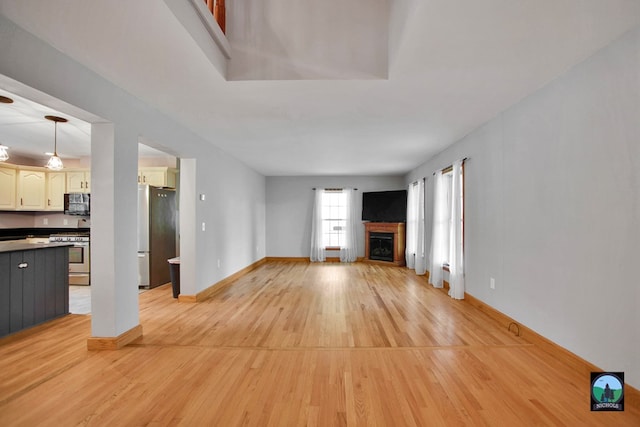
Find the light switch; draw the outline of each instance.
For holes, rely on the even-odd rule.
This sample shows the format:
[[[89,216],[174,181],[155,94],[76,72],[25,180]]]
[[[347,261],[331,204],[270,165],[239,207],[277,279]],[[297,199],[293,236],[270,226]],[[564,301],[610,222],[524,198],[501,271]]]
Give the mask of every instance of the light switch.
[[[202,222],[202,231],[205,231],[206,226],[205,228],[205,222]]]

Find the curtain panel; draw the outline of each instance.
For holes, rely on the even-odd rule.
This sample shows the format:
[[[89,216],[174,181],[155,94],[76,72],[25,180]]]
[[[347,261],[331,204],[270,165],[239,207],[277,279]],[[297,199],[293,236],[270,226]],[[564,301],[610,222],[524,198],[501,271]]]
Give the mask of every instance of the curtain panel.
[[[311,242],[310,253],[310,262],[324,262],[326,258],[323,237],[324,233],[323,232],[324,223],[322,213],[324,189],[316,189],[314,196],[314,201],[312,215]]]
[[[455,299],[464,299],[465,288],[464,271],[463,240],[463,188],[462,159],[453,163],[451,190],[451,199],[450,216],[451,220],[449,241],[450,241],[449,255],[450,285],[449,295]]]
[[[405,256],[407,267],[415,270],[417,275],[422,275],[426,274],[427,264],[425,241],[425,181],[424,178],[410,185],[408,189],[406,235],[406,245]]]
[[[355,262],[357,258],[357,238],[358,216],[355,199],[355,190],[351,188],[342,189],[346,197],[346,226],[344,232],[345,236],[344,245],[340,249],[340,262]]]
[[[432,238],[430,250],[429,281],[435,288],[443,288],[443,264],[446,260],[446,255],[448,248],[447,242],[448,230],[447,197],[445,182],[442,171],[437,171],[434,176],[434,211],[432,229]]]
[[[430,252],[430,282],[434,287],[443,288],[443,266],[447,263],[449,271],[449,295],[455,299],[464,299],[465,286],[464,277],[463,236],[464,225],[463,210],[463,175],[462,170],[464,159],[455,161],[451,168],[451,172],[444,173],[440,170],[434,174],[434,213],[432,238]]]

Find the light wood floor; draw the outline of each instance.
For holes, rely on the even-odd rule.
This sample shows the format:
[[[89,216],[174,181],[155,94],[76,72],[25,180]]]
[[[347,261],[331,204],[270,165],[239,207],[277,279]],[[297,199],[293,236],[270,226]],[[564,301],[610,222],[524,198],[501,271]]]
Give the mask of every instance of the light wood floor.
[[[0,426],[140,426],[144,425],[225,426],[248,425],[263,426],[338,426],[342,425],[425,426],[482,425],[493,426],[539,426],[640,425],[640,412],[627,403],[625,413],[592,413],[589,409],[589,369],[566,363],[507,331],[468,303],[453,300],[406,269],[360,263],[351,265],[271,262],[256,269],[202,304],[183,304],[173,299],[168,285],[140,295],[141,321],[145,332],[142,340],[119,351],[87,352],[86,340],[90,334],[90,316],[70,315],[22,335],[0,340]]]

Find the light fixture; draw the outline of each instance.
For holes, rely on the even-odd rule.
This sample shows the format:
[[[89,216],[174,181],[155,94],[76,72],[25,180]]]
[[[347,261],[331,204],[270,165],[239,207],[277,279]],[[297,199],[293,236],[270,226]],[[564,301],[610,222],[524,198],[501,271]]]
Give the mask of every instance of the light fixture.
[[[8,147],[1,144],[0,145],[0,162],[8,161],[9,157],[8,152]],[[11,98],[4,96],[0,95],[0,103],[5,104],[10,104],[14,102]]]
[[[46,165],[47,168],[53,170],[60,170],[64,167],[61,159],[57,154],[57,125],[58,121],[63,123],[69,121],[66,119],[61,117],[48,115],[44,118],[54,122],[54,152]]]
[[[4,146],[5,145],[0,145],[0,162],[3,162],[8,160],[9,158],[8,151],[8,147]]]

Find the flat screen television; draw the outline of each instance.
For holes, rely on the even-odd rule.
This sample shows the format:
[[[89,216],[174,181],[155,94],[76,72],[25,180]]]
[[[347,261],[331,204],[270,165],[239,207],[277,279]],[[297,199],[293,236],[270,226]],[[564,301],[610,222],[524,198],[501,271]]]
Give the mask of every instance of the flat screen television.
[[[374,222],[406,222],[407,200],[407,190],[396,190],[392,191],[363,192],[362,213],[362,220]]]

